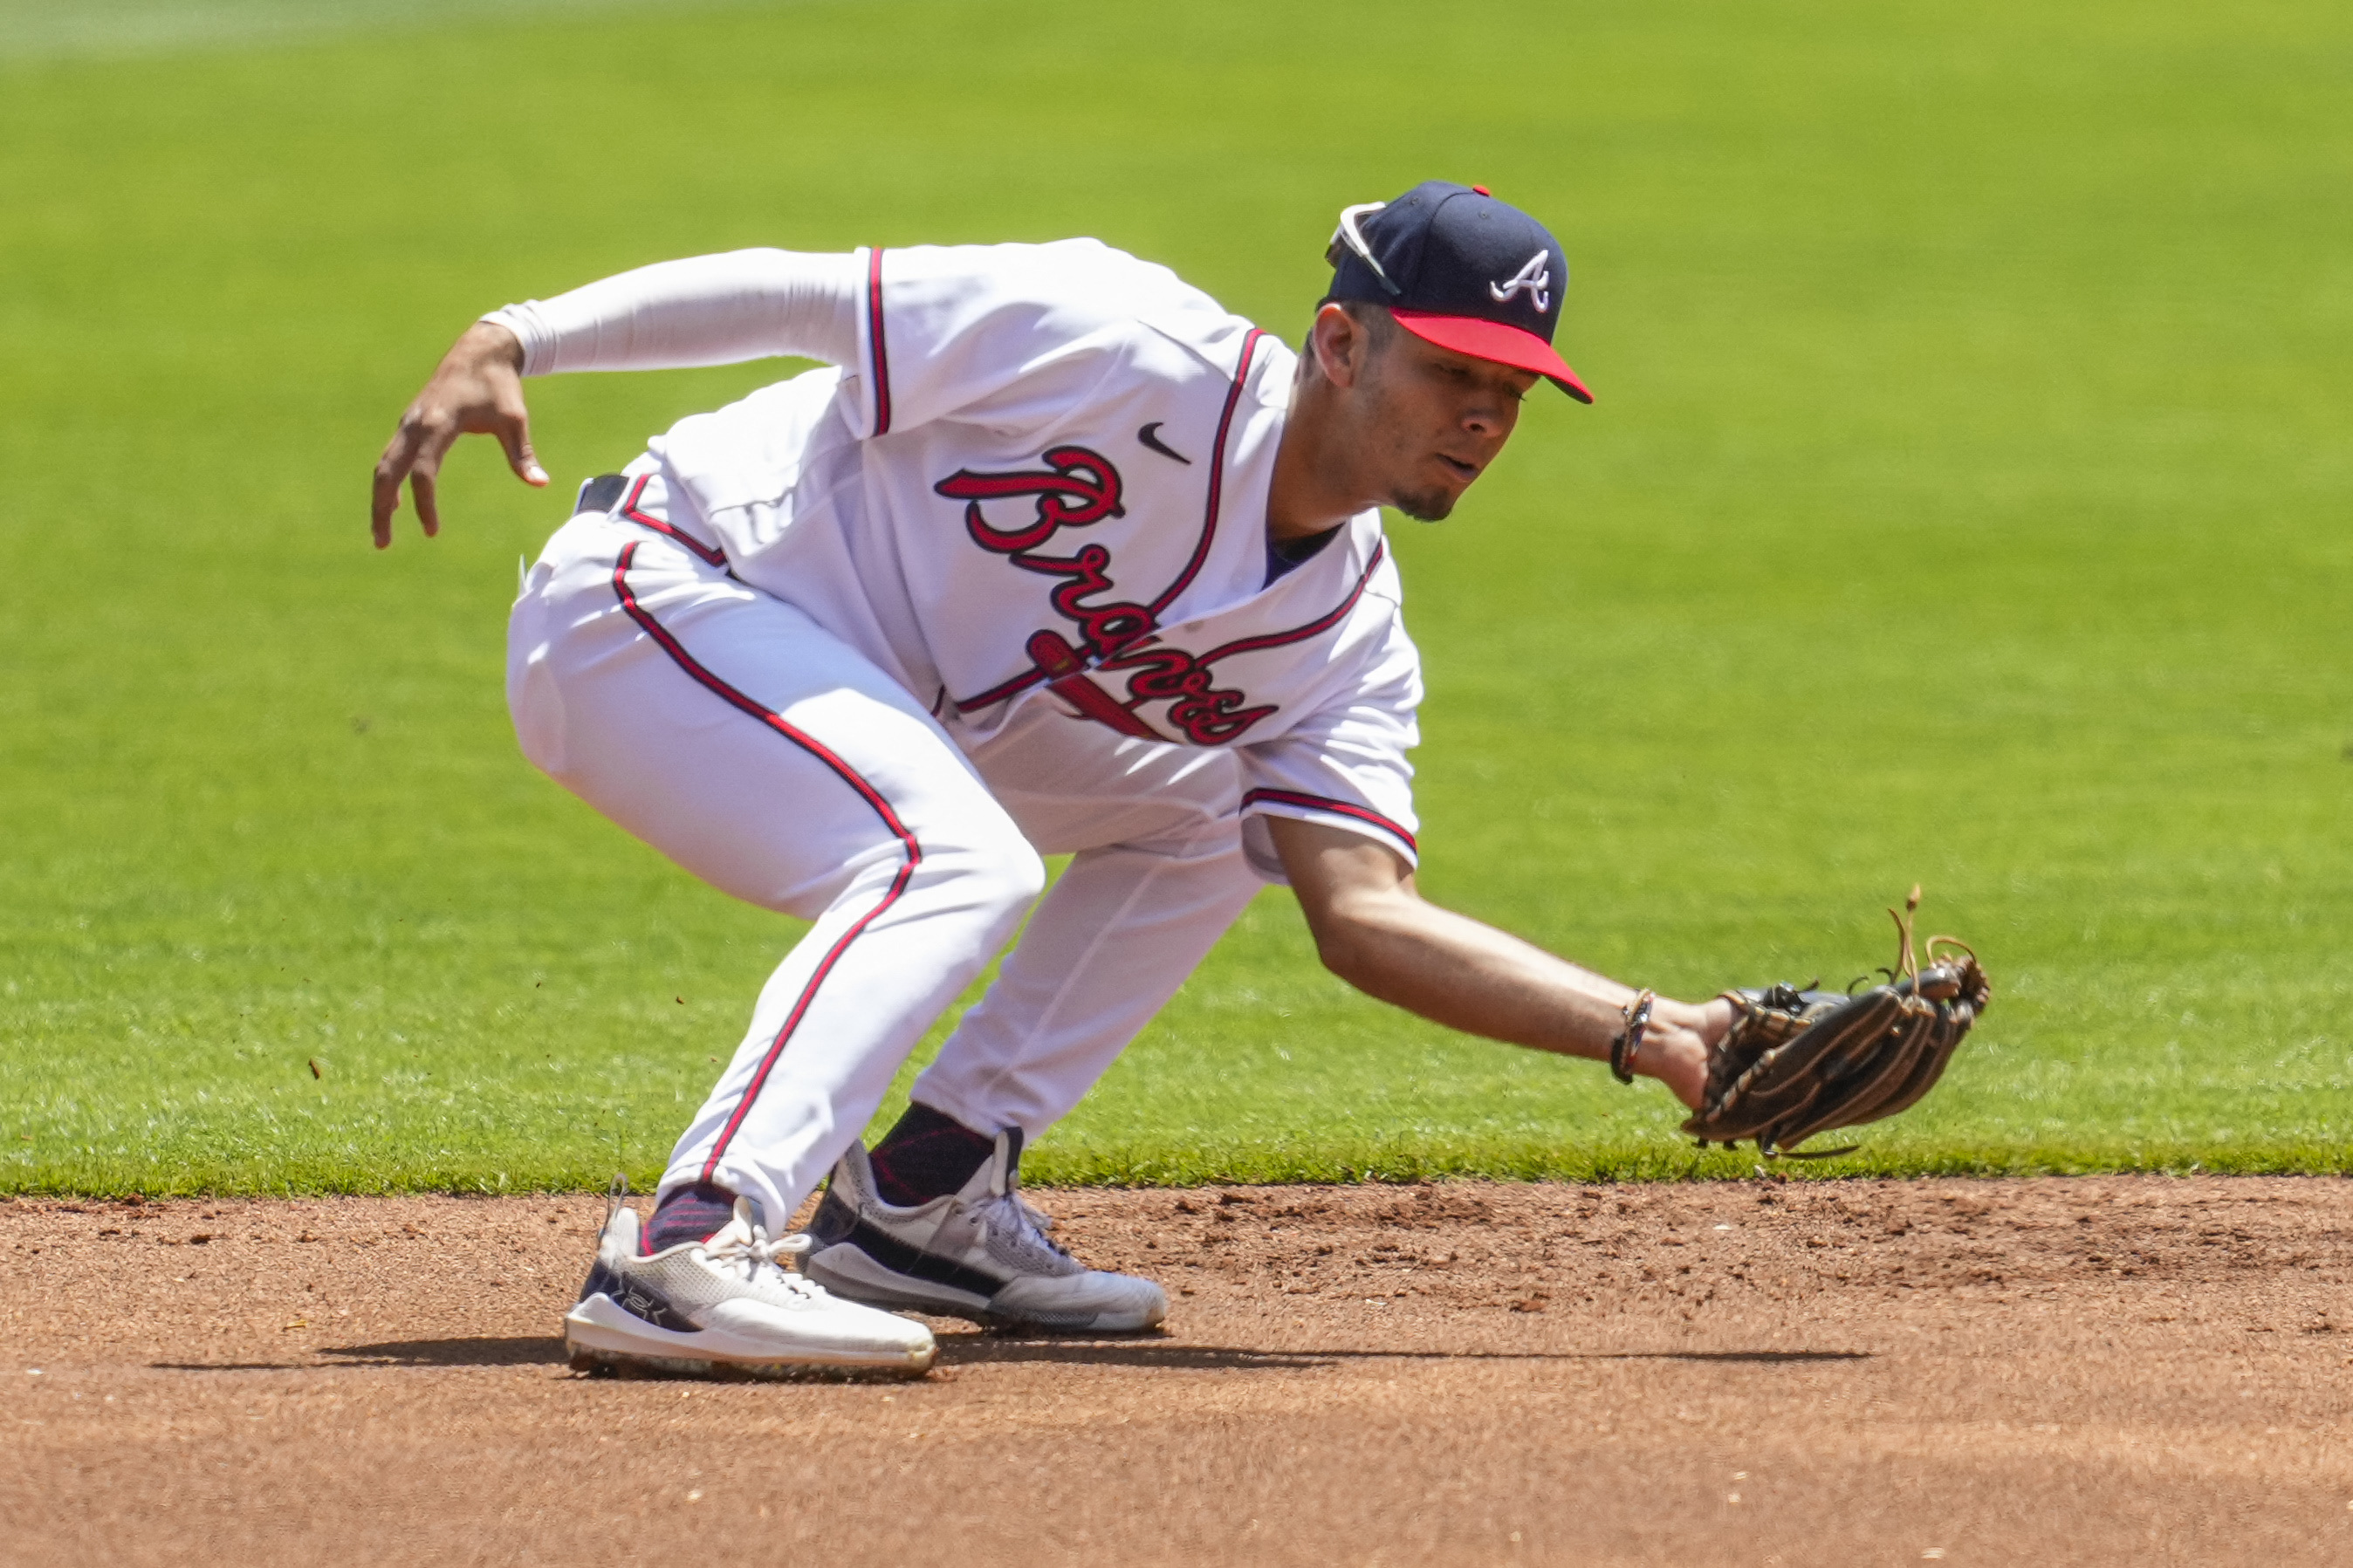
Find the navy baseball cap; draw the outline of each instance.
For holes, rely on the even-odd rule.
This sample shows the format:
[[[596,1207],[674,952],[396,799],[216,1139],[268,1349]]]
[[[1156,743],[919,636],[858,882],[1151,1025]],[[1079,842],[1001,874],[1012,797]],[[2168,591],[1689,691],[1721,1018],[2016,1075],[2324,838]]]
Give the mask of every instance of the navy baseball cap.
[[[1544,375],[1577,401],[1590,404],[1594,397],[1552,345],[1560,301],[1569,278],[1564,251],[1546,226],[1478,186],[1429,180],[1391,201],[1345,207],[1325,257],[1336,269],[1326,300],[1383,304],[1407,331],[1442,348]]]

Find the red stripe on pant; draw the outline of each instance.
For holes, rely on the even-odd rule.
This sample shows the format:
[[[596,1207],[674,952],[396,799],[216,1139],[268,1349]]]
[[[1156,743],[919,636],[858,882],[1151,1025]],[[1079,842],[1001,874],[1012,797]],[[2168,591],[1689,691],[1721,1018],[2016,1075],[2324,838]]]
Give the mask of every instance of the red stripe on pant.
[[[923,857],[921,846],[881,794],[825,745],[702,667],[638,601],[627,579],[638,543],[632,542],[620,552],[612,582],[623,609],[682,670],[708,689],[817,758],[852,788],[876,814],[902,847],[905,858],[885,895],[843,933],[824,954],[767,1050],[708,1156],[702,1174],[704,1181],[714,1180],[720,1160],[828,975],[853,941],[902,895]]]

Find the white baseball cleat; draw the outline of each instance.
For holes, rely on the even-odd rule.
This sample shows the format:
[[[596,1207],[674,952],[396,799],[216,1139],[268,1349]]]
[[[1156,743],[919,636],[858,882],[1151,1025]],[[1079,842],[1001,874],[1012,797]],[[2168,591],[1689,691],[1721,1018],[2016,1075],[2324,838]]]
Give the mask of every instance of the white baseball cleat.
[[[960,1317],[994,1326],[1027,1325],[1072,1331],[1123,1332],[1151,1329],[1166,1317],[1166,1299],[1159,1284],[1137,1276],[1087,1269],[1046,1236],[1053,1222],[1022,1200],[1018,1189],[1019,1131],[1000,1131],[993,1155],[960,1192],[902,1209],[880,1198],[866,1151],[854,1143],[833,1170],[827,1194],[809,1226],[813,1247],[803,1266],[805,1273],[838,1296],[871,1305]]]
[[[919,1376],[931,1366],[936,1351],[931,1332],[920,1323],[837,1297],[780,1264],[780,1257],[807,1251],[810,1238],[797,1234],[771,1239],[753,1218],[753,1205],[739,1197],[732,1221],[706,1241],[681,1245],[639,1257],[639,1215],[617,1203],[600,1237],[597,1255],[577,1303],[563,1320],[572,1366],[582,1371],[642,1370],[710,1376],[781,1377],[865,1370]]]

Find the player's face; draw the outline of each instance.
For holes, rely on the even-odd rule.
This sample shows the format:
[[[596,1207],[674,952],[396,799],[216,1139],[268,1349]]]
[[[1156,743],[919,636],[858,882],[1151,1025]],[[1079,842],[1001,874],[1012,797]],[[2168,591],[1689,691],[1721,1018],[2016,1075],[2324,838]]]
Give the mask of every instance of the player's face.
[[[1499,453],[1515,426],[1523,397],[1539,379],[1533,374],[1454,353],[1398,328],[1366,365],[1363,459],[1379,466],[1380,486],[1386,503],[1419,521],[1436,521],[1448,516],[1463,492]]]

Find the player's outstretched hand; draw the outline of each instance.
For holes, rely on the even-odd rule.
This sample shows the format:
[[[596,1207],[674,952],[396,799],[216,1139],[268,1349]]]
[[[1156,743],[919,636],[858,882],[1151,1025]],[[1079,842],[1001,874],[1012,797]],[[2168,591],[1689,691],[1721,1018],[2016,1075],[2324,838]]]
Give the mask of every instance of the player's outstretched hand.
[[[381,550],[391,543],[391,525],[404,479],[409,483],[415,509],[424,534],[437,535],[439,526],[435,488],[439,468],[448,448],[461,434],[484,433],[497,436],[516,475],[533,487],[545,487],[550,479],[532,451],[522,381],[522,352],[519,340],[507,328],[479,321],[458,340],[406,412],[375,469],[372,514],[374,542]]]
[[[1736,1017],[1731,1001],[1720,996],[1704,1004],[1688,1004],[1658,997],[1633,1070],[1660,1081],[1687,1108],[1697,1110],[1704,1100],[1708,1071],[1715,1046],[1730,1033]]]

